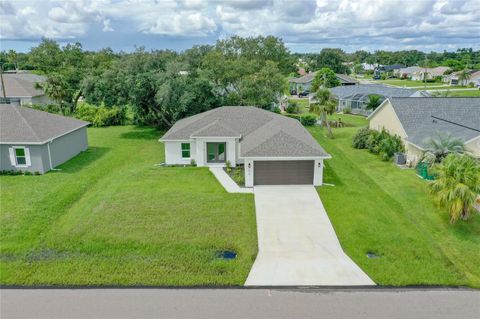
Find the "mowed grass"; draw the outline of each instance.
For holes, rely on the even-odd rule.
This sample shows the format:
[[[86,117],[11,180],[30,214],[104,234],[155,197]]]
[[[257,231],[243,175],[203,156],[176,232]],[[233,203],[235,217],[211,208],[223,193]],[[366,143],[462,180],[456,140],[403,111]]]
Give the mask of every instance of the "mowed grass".
[[[376,80],[373,82],[380,84],[387,84],[402,87],[421,87],[426,86],[427,88],[430,87],[440,87],[445,86],[445,83],[439,82],[426,82],[414,80],[389,79],[385,80]]]
[[[449,97],[479,97],[480,99],[480,89],[476,89],[478,90],[472,90],[458,91],[454,91],[456,90],[449,91]]]
[[[88,128],[90,149],[60,167],[61,171],[51,172],[41,176],[0,176],[1,212],[0,283],[11,285],[243,285],[257,253],[257,244],[253,194],[227,194],[207,168],[153,166],[164,161],[164,146],[156,140],[161,134],[150,128],[112,127],[110,128]],[[217,259],[216,252],[223,249],[234,250],[238,253],[237,259],[228,261]]]
[[[428,190],[427,182],[417,177],[414,170],[402,170],[390,162],[382,162],[379,157],[364,150],[358,150],[351,147],[352,139],[358,127],[334,129],[335,140],[328,139],[320,127],[309,130],[325,149],[332,155],[332,159],[326,161],[324,181],[336,186],[324,186],[317,188],[344,250],[377,284],[401,286],[410,285],[455,285],[480,287],[480,215],[473,216],[468,222],[460,221],[455,225],[450,225],[447,212],[434,204]],[[365,252],[373,252],[381,258],[368,259]],[[358,122],[360,117],[355,117],[351,123]]]

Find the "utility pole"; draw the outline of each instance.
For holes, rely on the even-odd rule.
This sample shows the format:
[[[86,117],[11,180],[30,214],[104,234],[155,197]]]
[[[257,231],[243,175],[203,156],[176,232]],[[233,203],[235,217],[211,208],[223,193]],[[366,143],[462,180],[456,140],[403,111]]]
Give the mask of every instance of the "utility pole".
[[[424,76],[423,74],[424,80],[423,78],[424,82],[424,88],[426,91],[426,86],[427,70],[427,57],[425,53],[424,66]]]
[[[3,74],[3,63],[0,63],[0,78],[1,84],[3,95],[3,103],[5,103],[7,104],[6,92],[4,83]]]

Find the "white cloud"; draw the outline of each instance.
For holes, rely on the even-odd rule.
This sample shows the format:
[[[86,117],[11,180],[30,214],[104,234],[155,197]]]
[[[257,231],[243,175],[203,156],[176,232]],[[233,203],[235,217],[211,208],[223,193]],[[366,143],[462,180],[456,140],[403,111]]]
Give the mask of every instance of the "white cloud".
[[[366,48],[370,50],[408,48],[431,49],[442,49],[448,47],[480,46],[480,0],[474,0],[310,0],[162,0],[50,0],[40,1],[30,0],[18,1],[1,0],[0,5],[0,36],[4,39],[38,39],[43,36],[62,39],[88,38],[90,33],[117,32],[127,29],[134,33],[185,38],[207,38],[232,35],[250,36],[271,34],[283,38],[292,49],[317,50],[322,47],[342,47],[349,49]]]

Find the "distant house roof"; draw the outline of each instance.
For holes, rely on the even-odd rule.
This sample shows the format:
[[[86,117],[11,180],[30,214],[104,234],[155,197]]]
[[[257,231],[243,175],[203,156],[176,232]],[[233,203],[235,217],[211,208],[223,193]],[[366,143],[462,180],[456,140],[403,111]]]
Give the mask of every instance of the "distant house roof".
[[[226,137],[239,138],[240,144],[240,157],[330,157],[298,120],[250,106],[224,106],[192,116],[188,117],[177,122],[160,140],[164,141],[175,140],[187,140],[197,137]]]
[[[46,81],[46,77],[34,74],[28,73],[6,73],[2,75],[5,87],[5,92],[7,97],[31,97],[44,95],[44,91],[35,87],[35,83],[41,83]],[[0,84],[0,97],[3,97],[3,88]]]
[[[317,72],[311,72],[301,77],[295,78],[290,78],[288,81],[292,83],[303,84],[310,83],[314,79]],[[336,74],[337,79],[339,80],[341,84],[357,84],[358,82],[357,80],[347,75],[343,74]]]
[[[336,74],[336,76],[342,84],[358,84],[359,82],[359,81],[347,75],[343,74]]]
[[[288,81],[292,83],[303,84],[310,83],[315,78],[316,72],[311,72],[303,76],[296,78],[290,78]]]
[[[411,74],[415,72],[418,72],[424,69],[418,66],[409,66],[411,67],[402,68],[398,70],[398,73],[403,74]]]
[[[397,70],[398,69],[405,68],[405,65],[401,64],[394,64],[390,65],[385,65],[378,67],[382,70],[387,71]]]
[[[400,88],[378,84],[358,84],[360,85],[344,86],[338,86],[330,89],[331,93],[340,99],[359,94],[366,95],[374,94],[388,97],[408,97],[418,95],[424,95],[419,92],[424,92],[411,89]],[[429,96],[427,92],[426,96]]]
[[[13,144],[17,143],[26,144],[43,144],[55,138],[59,137],[82,127],[86,126],[90,123],[64,116],[49,113],[22,106],[7,104],[0,104],[0,144]]]
[[[429,138],[434,137],[437,131],[451,134],[464,142],[466,142],[480,136],[480,98],[436,98],[391,98],[389,99],[407,135],[407,141],[424,148]]]

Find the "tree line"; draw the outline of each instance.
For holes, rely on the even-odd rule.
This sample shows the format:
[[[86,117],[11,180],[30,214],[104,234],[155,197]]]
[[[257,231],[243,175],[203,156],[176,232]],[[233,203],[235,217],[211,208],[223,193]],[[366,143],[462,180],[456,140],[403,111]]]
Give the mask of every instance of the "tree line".
[[[0,62],[4,70],[19,69],[45,75],[48,79],[41,85],[51,99],[55,101],[63,114],[75,114],[79,100],[83,99],[90,104],[111,109],[130,108],[134,123],[168,128],[181,118],[223,105],[253,105],[264,108],[271,108],[283,95],[288,88],[287,81],[288,76],[297,76],[300,66],[312,71],[328,68],[337,73],[348,73],[351,67],[345,62],[390,64],[401,63],[406,65],[421,64],[426,60],[431,64],[442,64],[458,69],[466,67],[480,68],[480,52],[469,49],[460,49],[455,52],[425,53],[416,50],[391,52],[385,51],[345,53],[342,49],[323,48],[319,53],[291,53],[280,39],[272,36],[243,38],[234,36],[211,45],[196,46],[181,52],[169,50],[147,50],[141,47],[130,53],[116,52],[109,48],[96,51],[84,50],[79,42],[62,46],[56,41],[46,39],[26,53],[20,53],[13,50],[0,52]],[[335,81],[334,74],[327,73],[327,80]]]
[[[95,52],[83,50],[80,43],[68,44],[63,47],[53,40],[45,39],[27,53],[18,53],[12,50],[0,53],[0,60],[5,70],[17,68],[45,75],[47,79],[45,83],[40,84],[48,96],[57,102],[64,114],[75,114],[80,97],[90,104],[110,108],[129,108],[133,114],[133,121],[138,124],[153,125],[159,127],[169,127],[181,118],[223,105],[252,105],[264,108],[272,108],[275,102],[281,98],[287,88],[287,75],[295,70],[295,58],[285,46],[281,40],[272,36],[244,38],[235,36],[228,39],[220,40],[214,45],[195,46],[182,52],[167,50],[147,50],[141,47],[131,53],[115,52],[108,48]]]

